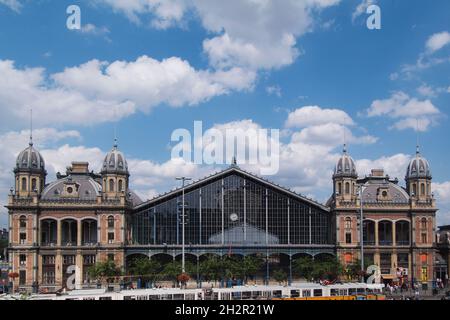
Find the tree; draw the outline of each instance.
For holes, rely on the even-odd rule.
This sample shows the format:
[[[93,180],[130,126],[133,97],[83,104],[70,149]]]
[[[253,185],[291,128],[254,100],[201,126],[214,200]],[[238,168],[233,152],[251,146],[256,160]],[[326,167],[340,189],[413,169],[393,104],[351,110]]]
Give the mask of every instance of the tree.
[[[160,278],[161,265],[159,262],[150,259],[146,257],[141,257],[132,260],[129,267],[128,273],[133,276],[137,276],[139,278],[143,281],[146,282],[150,281],[152,283],[156,282]]]
[[[313,261],[311,257],[300,257],[302,258],[295,259],[292,264],[293,264],[293,269],[299,276],[304,278],[308,281],[312,280],[313,278],[313,272],[314,268]]]
[[[326,280],[333,281],[339,278],[343,274],[344,270],[343,266],[338,259],[333,257],[313,260],[311,257],[303,257],[298,259],[294,260],[293,264],[293,268],[295,272],[309,281],[311,280],[315,281],[322,280]]]
[[[179,280],[178,281],[179,276],[183,274],[182,269],[182,263],[179,261],[174,261],[165,265],[162,270],[161,273],[165,278],[170,280],[176,285]],[[186,272],[184,273],[188,276],[194,274],[194,270],[195,270],[194,266],[190,263],[186,261],[185,268]]]
[[[222,271],[222,264],[219,258],[215,256],[209,255],[206,260],[202,261],[200,264],[200,274],[202,275],[203,279],[207,281],[208,282],[214,281],[215,282],[219,281],[221,279]]]
[[[252,277],[256,275],[259,270],[261,270],[262,266],[264,263],[263,259],[259,257],[251,256],[246,256],[242,261],[239,266],[240,266],[241,274],[243,277],[245,282],[247,282],[249,277]]]
[[[114,278],[120,276],[122,273],[120,269],[121,268],[118,268],[113,260],[108,260],[104,262],[99,262],[97,263],[93,266],[88,269],[88,273],[90,277],[101,281],[102,282],[106,281],[106,282],[110,283]]]
[[[276,270],[275,270],[273,274],[274,279],[281,285],[282,283],[286,281],[288,277],[286,272],[280,269]]]

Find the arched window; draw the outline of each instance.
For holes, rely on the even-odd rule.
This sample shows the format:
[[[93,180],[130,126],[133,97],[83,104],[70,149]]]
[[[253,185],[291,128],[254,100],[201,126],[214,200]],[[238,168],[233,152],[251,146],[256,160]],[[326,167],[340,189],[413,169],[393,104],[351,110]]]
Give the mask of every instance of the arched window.
[[[114,185],[114,181],[115,180],[111,179],[109,181],[109,190],[110,192],[114,192],[115,190]]]
[[[37,191],[37,182],[36,178],[33,178],[32,180],[32,184],[31,191]]]
[[[412,192],[415,197],[417,194],[417,189],[416,184],[413,184],[412,187],[413,187],[413,191]]]
[[[426,230],[427,228],[427,220],[426,218],[422,218],[421,221],[421,229],[422,229]]]
[[[349,217],[348,216],[345,220],[345,228],[346,230],[350,230],[352,227],[352,219]]]
[[[345,185],[345,193],[348,194],[350,193],[350,184],[348,181]]]
[[[109,216],[108,219],[108,228],[114,228],[115,223],[114,216]]]
[[[120,179],[118,183],[118,191],[120,192],[124,191],[123,188],[123,180]]]
[[[22,191],[26,191],[27,187],[27,180],[24,176],[22,179],[21,188]]]
[[[26,228],[27,226],[27,220],[26,216],[20,216],[19,220],[19,224],[20,228]]]

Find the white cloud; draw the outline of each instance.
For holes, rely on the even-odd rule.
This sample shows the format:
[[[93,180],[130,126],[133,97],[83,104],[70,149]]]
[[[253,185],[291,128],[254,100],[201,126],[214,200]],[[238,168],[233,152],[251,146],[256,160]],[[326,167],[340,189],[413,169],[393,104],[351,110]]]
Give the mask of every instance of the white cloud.
[[[255,73],[235,68],[225,71],[196,70],[185,61],[175,57],[159,61],[143,55],[135,61],[117,61],[110,63],[92,60],[82,65],[66,69],[62,72],[47,76],[43,68],[17,68],[11,60],[0,60],[0,109],[3,116],[0,123],[19,123],[31,107],[35,110],[37,124],[44,125],[56,123],[89,125],[102,122],[114,121],[130,115],[139,110],[146,112],[161,104],[166,104],[173,107],[192,106],[206,101],[216,96],[227,94],[233,90],[251,90],[256,77]]]
[[[429,37],[425,44],[425,51],[419,54],[417,61],[413,64],[406,64],[401,67],[400,72],[395,72],[390,75],[391,80],[396,80],[400,78],[409,80],[415,78],[416,73],[442,64],[450,62],[450,56],[437,57],[433,54],[450,44],[450,33],[446,32],[440,32],[442,33],[437,33]]]
[[[375,0],[362,0],[362,1],[355,9],[352,15],[352,21],[354,21],[360,16],[366,13],[367,8],[372,5],[377,3],[377,1]]]
[[[375,100],[367,111],[368,116],[371,117],[387,116],[398,121],[391,127],[399,130],[408,129],[406,128],[417,129],[420,131],[427,131],[430,126],[437,124],[437,118],[440,114],[439,109],[433,105],[433,103],[429,100],[421,101],[415,98],[410,98],[405,92],[394,92],[390,98],[383,100]]]
[[[292,137],[294,141],[302,142],[306,144],[315,144],[328,146],[335,147],[343,144],[344,138],[347,143],[354,144],[375,144],[378,140],[377,138],[369,135],[365,136],[359,137],[354,136],[350,129],[342,125],[335,123],[327,123],[325,124],[317,125],[308,127],[303,129],[299,132],[294,133],[293,137]]]
[[[8,7],[12,10],[18,13],[20,12],[22,8],[22,4],[17,0],[0,0],[0,4],[2,4]]]
[[[159,61],[143,55],[133,62],[119,61],[109,63],[93,60],[78,67],[68,68],[61,73],[53,75],[53,79],[59,84],[65,87],[77,90],[89,97],[102,100],[125,101],[132,101],[140,109],[147,111],[153,107],[164,103],[174,107],[179,107],[187,105],[195,105],[208,100],[212,97],[229,93],[229,87],[240,90],[249,89],[254,79],[253,76],[247,77],[238,69],[232,69],[228,71],[215,74],[208,71],[197,71],[186,61],[176,58],[170,58]],[[247,82],[242,82],[244,78]]]
[[[434,88],[426,84],[422,84],[419,88],[417,88],[418,93],[425,97],[432,98],[436,97],[437,95],[441,90],[440,88]]]
[[[104,0],[98,0],[109,5],[115,10],[124,13],[128,18],[137,23],[141,22],[144,17],[150,20],[152,25],[157,28],[166,28],[172,26],[182,25],[189,11],[194,11],[193,16],[198,17],[206,30],[217,36],[205,40],[203,45],[211,65],[217,68],[240,67],[254,69],[266,69],[279,68],[293,63],[299,54],[299,50],[296,47],[296,39],[312,29],[314,12],[330,6],[336,5],[341,0],[285,0],[281,2],[274,0],[233,0],[229,1],[213,0],[173,0],[169,1],[155,0],[130,0],[126,1]]]
[[[181,23],[190,2],[185,0],[106,0],[97,0],[98,2],[102,2],[112,7],[115,11],[124,13],[131,21],[137,24],[141,24],[142,22],[141,15],[151,15],[150,23],[154,27],[160,29],[164,29]]]
[[[83,25],[80,30],[82,34],[88,34],[98,36],[105,35],[111,32],[109,30],[106,26],[101,27],[97,27],[96,25],[89,23],[84,25]]]
[[[277,97],[281,97],[282,95],[282,89],[277,85],[273,85],[275,86],[270,86],[266,87],[266,91],[268,95],[276,95]]]
[[[426,43],[426,48],[428,52],[429,53],[433,53],[441,49],[450,44],[450,33],[446,31],[445,32],[437,33],[430,36]]]
[[[294,111],[290,113],[286,122],[285,126],[288,128],[299,128],[308,126],[325,124],[330,123],[335,123],[349,126],[354,125],[352,118],[344,111],[337,109],[324,109],[317,106],[305,106]]]
[[[440,183],[433,183],[432,188],[437,201],[437,206],[439,209],[437,216],[438,225],[450,225],[450,181]]]
[[[399,154],[390,156],[384,156],[374,160],[368,159],[364,159],[356,160],[356,164],[359,176],[363,177],[370,174],[372,169],[384,169],[385,173],[389,175],[393,178],[397,178],[402,181],[407,171],[407,167],[411,159],[411,155]]]

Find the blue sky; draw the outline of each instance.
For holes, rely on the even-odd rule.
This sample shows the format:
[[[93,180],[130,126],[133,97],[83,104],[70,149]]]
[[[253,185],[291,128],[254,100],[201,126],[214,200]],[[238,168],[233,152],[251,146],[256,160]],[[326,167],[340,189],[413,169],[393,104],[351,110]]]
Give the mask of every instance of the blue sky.
[[[384,167],[389,174],[403,180],[407,165],[415,150],[417,119],[419,123],[419,139],[422,151],[432,165],[435,193],[440,206],[439,223],[450,223],[450,173],[446,159],[450,158],[448,117],[450,97],[450,1],[397,0],[383,1],[358,0],[252,1],[204,1],[200,0],[52,1],[0,0],[0,162],[0,187],[2,204],[13,181],[12,170],[16,154],[27,145],[29,109],[34,109],[35,140],[46,161],[49,182],[73,160],[88,160],[97,171],[105,153],[111,148],[115,126],[118,132],[120,148],[127,155],[132,177],[132,185],[145,199],[176,186],[175,176],[185,174],[199,178],[218,169],[170,160],[171,133],[178,128],[193,130],[194,121],[201,120],[205,129],[213,127],[240,127],[273,128],[282,130],[282,153],[279,174],[268,178],[323,202],[330,195],[333,166],[342,149],[345,131],[351,154],[357,162],[360,175],[368,174],[371,168]],[[382,30],[369,30],[366,26],[366,6],[376,3],[382,10]],[[81,8],[81,30],[66,29],[66,8],[73,3]],[[7,223],[6,210],[1,209],[0,224]],[[257,173],[258,167],[241,166]]]

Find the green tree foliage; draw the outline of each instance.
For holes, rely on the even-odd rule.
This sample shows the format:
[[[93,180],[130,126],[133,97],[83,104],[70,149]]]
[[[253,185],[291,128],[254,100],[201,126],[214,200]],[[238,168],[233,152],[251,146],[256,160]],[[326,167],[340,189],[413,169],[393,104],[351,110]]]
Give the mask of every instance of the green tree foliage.
[[[178,278],[182,273],[182,263],[179,261],[173,261],[163,266],[163,268],[161,272],[161,275],[166,279],[171,281],[175,284],[177,283],[178,279]],[[186,270],[186,274],[192,277],[195,273],[196,268],[195,268],[193,264],[189,262],[186,262],[185,267]]]
[[[275,270],[273,274],[273,278],[279,283],[281,284],[286,281],[288,277],[286,272],[280,269],[276,270]]]
[[[316,259],[314,260],[310,257],[303,257],[298,259],[294,260],[293,265],[293,269],[299,276],[304,278],[310,281],[327,280],[332,281],[337,279],[344,273],[344,269],[342,265],[338,259],[329,257],[321,259]]]
[[[121,271],[112,260],[108,260],[104,262],[99,262],[97,263],[93,266],[88,269],[88,273],[91,278],[99,280],[102,282],[107,281],[107,282],[111,282],[114,278],[121,275]]]
[[[160,263],[154,260],[152,260],[146,257],[141,257],[132,260],[129,266],[128,271],[129,275],[136,276],[140,278],[141,280],[146,282],[148,281],[152,282],[156,282],[161,276],[160,272],[161,272],[162,267]]]

